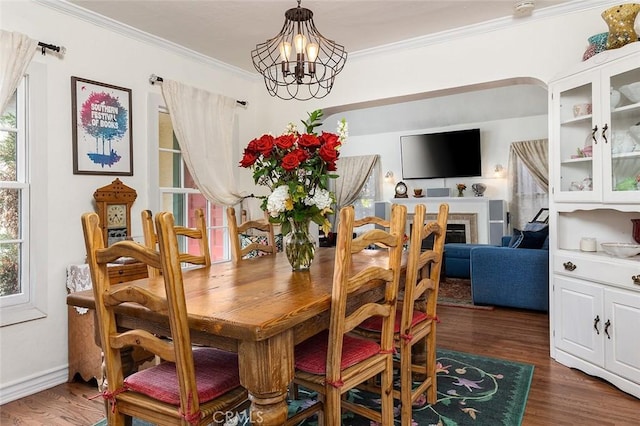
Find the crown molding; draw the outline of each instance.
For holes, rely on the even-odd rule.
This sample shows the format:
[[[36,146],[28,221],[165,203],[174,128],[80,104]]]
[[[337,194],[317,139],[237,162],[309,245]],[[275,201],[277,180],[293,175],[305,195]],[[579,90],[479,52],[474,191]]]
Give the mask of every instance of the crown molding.
[[[530,16],[522,17],[506,17],[455,29],[409,39],[349,53],[349,58],[354,59],[378,55],[384,53],[418,48],[480,34],[555,16],[615,5],[620,1],[604,0],[576,0],[569,2],[535,11]],[[261,78],[258,73],[250,72],[243,69],[202,54],[185,47],[82,8],[65,0],[33,0],[34,2],[114,32],[172,52],[200,62],[220,68],[246,78],[254,80]]]
[[[551,17],[614,5],[619,3],[619,1],[606,0],[576,0],[569,2],[535,11],[529,16],[522,17],[510,16],[450,30],[418,37],[349,53],[349,58],[353,59],[376,55],[384,53],[393,52],[418,48],[450,41],[455,39],[459,39],[516,26]]]
[[[137,40],[150,45],[161,48],[199,62],[222,69],[252,80],[257,79],[261,76],[202,54],[167,40],[140,30],[107,17],[98,14],[63,0],[33,0],[34,2],[82,20],[97,26]]]

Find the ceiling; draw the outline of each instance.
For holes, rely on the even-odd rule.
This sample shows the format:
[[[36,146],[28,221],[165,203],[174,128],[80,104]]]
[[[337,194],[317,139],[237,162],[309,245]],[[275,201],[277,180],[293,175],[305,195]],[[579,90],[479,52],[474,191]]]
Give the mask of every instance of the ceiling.
[[[249,53],[257,44],[275,36],[283,26],[285,10],[298,6],[295,0],[228,1],[206,0],[70,0],[66,2],[115,21],[113,25],[127,26],[235,67],[255,73]],[[514,5],[526,0],[414,1],[402,1],[398,0],[376,1],[304,0],[301,5],[313,11],[315,25],[324,36],[343,45],[350,54],[434,34],[495,22],[506,24],[530,18],[514,11]],[[547,13],[552,13],[564,5],[581,3],[583,8],[590,2],[563,0],[534,0],[535,8],[531,17]]]

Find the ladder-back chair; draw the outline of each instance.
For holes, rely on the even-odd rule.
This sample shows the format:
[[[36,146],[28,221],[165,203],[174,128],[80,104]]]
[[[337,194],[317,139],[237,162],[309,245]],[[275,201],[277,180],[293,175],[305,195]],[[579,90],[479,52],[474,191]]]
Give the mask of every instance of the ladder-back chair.
[[[234,207],[228,207],[226,211],[227,213],[232,258],[233,262],[237,262],[244,257],[253,251],[258,251],[267,254],[276,254],[276,250],[273,226],[266,217],[263,219],[246,221],[238,225]],[[242,249],[240,241],[241,236],[253,231],[266,237],[266,244],[254,241]]]
[[[353,240],[354,214],[353,206],[344,207],[340,210],[331,301],[329,329],[297,345],[295,349],[295,369],[294,382],[298,385],[317,392],[319,396],[318,402],[288,419],[287,424],[292,425],[317,412],[321,421],[328,425],[340,425],[342,409],[353,412],[385,425],[393,425],[393,330],[397,295],[401,269],[402,245],[406,219],[406,206],[393,204],[389,231],[377,229],[369,230]],[[381,374],[381,412],[342,398],[344,394],[361,383]],[[359,271],[353,270],[352,257],[373,244],[379,244],[386,248],[384,254],[388,263],[384,266],[369,266]],[[374,316],[382,317],[382,330],[380,342],[353,336],[349,333],[363,321]],[[385,291],[382,299],[354,306],[354,296],[366,289],[379,287]]]
[[[194,228],[177,225],[174,226],[175,232],[179,239],[184,237],[184,241],[180,241],[188,248],[190,239],[198,242],[198,254],[194,254],[188,251],[182,252],[179,255],[180,262],[198,265],[208,266],[211,265],[211,258],[208,234],[205,214],[203,210],[198,208],[194,210]],[[157,251],[158,239],[154,224],[152,212],[149,210],[143,210],[141,214],[145,246]],[[149,267],[149,277],[158,276],[161,272],[157,269]]]
[[[436,220],[425,223],[426,215],[426,206],[419,203],[415,209],[410,239],[403,297],[397,312],[395,331],[395,340],[400,356],[399,368],[400,374],[400,390],[394,390],[394,397],[401,402],[401,424],[405,426],[412,425],[412,405],[426,393],[426,401],[431,404],[435,403],[437,398],[436,369],[436,326],[437,320],[436,309],[448,214],[448,204],[440,204]],[[380,320],[372,319],[362,324],[362,329],[380,337],[381,327]],[[433,235],[433,245],[431,249],[422,250],[424,240]],[[370,382],[363,388],[380,393],[380,389]]]
[[[159,253],[133,241],[122,241],[105,248],[97,213],[85,213],[82,219],[88,261],[92,277],[98,325],[106,375],[106,387],[102,395],[108,402],[107,418],[109,425],[124,426],[126,417],[134,417],[160,425],[207,425],[213,421],[214,413],[238,410],[245,407],[248,393],[240,386],[237,355],[212,348],[192,349],[176,233],[173,226],[173,216],[169,213],[160,213],[156,221],[158,231]],[[161,275],[166,297],[160,297],[131,282],[112,286],[107,270],[108,263],[122,256],[131,257],[163,271]],[[116,323],[116,311],[123,303],[141,305],[152,311],[168,316],[170,328],[170,340],[162,339],[143,329],[120,330]],[[140,347],[167,361],[124,377],[120,351],[129,347]]]

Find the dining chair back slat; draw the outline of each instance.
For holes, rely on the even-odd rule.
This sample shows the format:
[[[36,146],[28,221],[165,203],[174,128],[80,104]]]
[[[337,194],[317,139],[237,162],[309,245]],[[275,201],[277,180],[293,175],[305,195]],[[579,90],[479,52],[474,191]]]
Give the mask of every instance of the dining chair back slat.
[[[318,405],[313,405],[287,421],[287,425],[315,412],[319,412],[320,419],[328,425],[340,425],[342,409],[357,413],[379,423],[393,424],[393,332],[402,256],[402,248],[406,219],[406,206],[393,205],[388,230],[372,229],[353,239],[354,215],[353,205],[340,209],[331,301],[329,329],[299,344],[295,351],[295,363],[296,369],[294,381],[297,385],[316,391],[320,394]],[[381,411],[375,410],[342,398],[343,394],[363,382],[380,374],[384,391],[381,397]],[[380,243],[386,247],[387,267],[382,267],[370,265],[359,271],[353,271],[352,255],[369,247],[371,243]],[[382,317],[382,328],[381,339],[378,343],[351,336],[350,332],[363,321],[372,317]],[[380,300],[358,304],[352,303],[354,295],[380,287],[384,296]]]
[[[238,225],[235,209],[232,207],[227,207],[227,215],[230,239],[231,247],[232,261],[237,262],[252,252],[257,251],[266,254],[275,254],[276,252],[274,231],[273,226],[266,217],[262,219],[245,221]],[[254,241],[242,248],[240,240],[243,235],[256,236],[263,235],[266,239],[266,245],[260,242]],[[248,234],[253,232],[255,235]]]
[[[160,213],[156,219],[158,234],[158,251],[132,241],[120,241],[105,248],[98,215],[92,212],[82,215],[83,231],[93,286],[97,322],[103,354],[106,378],[103,396],[108,403],[107,420],[109,425],[124,425],[127,417],[134,417],[160,425],[203,425],[211,423],[211,415],[222,407],[231,410],[237,410],[246,405],[246,391],[240,387],[236,355],[210,348],[193,349],[191,343],[177,239],[173,224],[173,216],[169,213]],[[162,271],[163,297],[137,286],[135,281],[112,285],[107,269],[108,264],[119,257],[128,257]],[[124,304],[138,304],[153,312],[169,316],[169,339],[162,338],[142,329],[121,330],[116,321],[116,311]],[[166,361],[125,377],[122,355],[123,349],[140,347]]]
[[[205,215],[203,210],[198,208],[194,210],[194,227],[192,228],[179,225],[175,225],[174,228],[176,235],[185,238],[184,244],[189,247],[189,240],[197,241],[198,247],[198,253],[194,254],[188,251],[180,252],[178,257],[180,262],[189,264],[207,266],[211,265],[211,259],[209,241]],[[158,250],[158,245],[159,241],[151,210],[143,210],[141,215],[145,246],[154,250]],[[160,270],[155,268],[148,267],[149,277],[154,277],[160,275]]]

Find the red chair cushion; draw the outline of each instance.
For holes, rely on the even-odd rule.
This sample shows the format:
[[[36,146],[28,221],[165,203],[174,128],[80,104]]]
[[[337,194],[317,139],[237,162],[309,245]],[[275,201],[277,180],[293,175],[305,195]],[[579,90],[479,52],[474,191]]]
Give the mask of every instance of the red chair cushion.
[[[324,331],[306,340],[295,347],[295,367],[303,371],[314,374],[326,374],[328,331]],[[345,335],[343,339],[343,343],[341,365],[341,371],[380,352],[380,346],[375,342],[368,340]]]
[[[371,317],[364,321],[359,327],[360,328],[367,331],[380,332],[382,328],[382,317],[378,316],[374,316],[376,317]],[[425,320],[428,318],[426,313],[420,311],[414,310],[413,313],[411,324],[412,327]],[[394,326],[394,333],[399,333],[400,331],[402,312],[397,310],[396,315]]]
[[[193,355],[199,403],[209,401],[232,390],[240,385],[238,369],[238,360],[236,354],[210,348],[201,348],[193,350]],[[126,389],[141,393],[163,402],[178,406],[180,405],[179,385],[174,362],[164,362],[159,365],[146,369],[128,376],[124,381]]]

